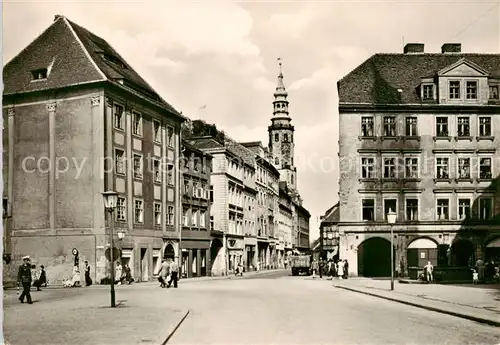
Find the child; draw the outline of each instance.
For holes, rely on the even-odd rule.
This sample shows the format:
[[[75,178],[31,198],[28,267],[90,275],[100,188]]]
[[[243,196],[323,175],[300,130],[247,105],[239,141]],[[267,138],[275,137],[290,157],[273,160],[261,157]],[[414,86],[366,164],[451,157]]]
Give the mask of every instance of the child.
[[[475,270],[473,270],[473,284],[477,284],[478,282],[478,272]]]

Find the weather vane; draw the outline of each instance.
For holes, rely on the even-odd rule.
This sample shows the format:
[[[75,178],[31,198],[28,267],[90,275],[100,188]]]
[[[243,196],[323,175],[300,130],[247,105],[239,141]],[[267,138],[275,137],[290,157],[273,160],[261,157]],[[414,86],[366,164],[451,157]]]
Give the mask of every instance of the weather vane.
[[[282,61],[281,57],[278,57],[277,60],[279,65],[280,75],[282,72]]]

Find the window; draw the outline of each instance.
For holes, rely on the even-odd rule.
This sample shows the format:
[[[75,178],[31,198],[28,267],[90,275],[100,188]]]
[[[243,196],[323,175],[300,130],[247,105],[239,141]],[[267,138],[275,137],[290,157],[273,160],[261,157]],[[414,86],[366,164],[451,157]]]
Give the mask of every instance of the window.
[[[408,178],[418,178],[418,158],[408,157],[410,158],[405,158],[405,177]]]
[[[447,199],[438,199],[437,202],[437,220],[448,220],[449,218],[449,200]]]
[[[153,162],[153,166],[154,182],[161,182],[161,175],[160,166],[160,162],[158,159],[154,159]]]
[[[48,71],[47,67],[43,69],[39,69],[31,71],[33,80],[40,80],[47,79]]]
[[[185,208],[187,209],[183,209],[183,225],[185,226],[189,226],[189,209]]]
[[[365,137],[369,137],[374,136],[374,132],[373,130],[374,128],[373,117],[362,117],[361,122],[361,136]]]
[[[423,100],[430,100],[434,99],[433,86],[434,85],[423,85]]]
[[[125,170],[124,151],[116,149],[115,152],[115,165],[116,173],[119,174],[125,174]]]
[[[458,174],[457,174],[459,179],[469,179],[470,177],[470,158],[458,158]]]
[[[116,220],[119,221],[126,221],[126,199],[122,197],[118,197],[117,199],[116,216]]]
[[[446,117],[437,117],[436,120],[436,135],[439,137],[446,137],[449,135],[448,132],[448,118]]]
[[[389,212],[389,211],[396,212],[397,212],[397,199],[384,199],[384,219],[386,219],[386,217]]]
[[[133,113],[133,134],[139,136],[143,135],[142,134],[142,116],[140,113],[134,112]]]
[[[396,159],[394,158],[384,158],[383,162],[384,168],[384,173],[383,177],[386,178],[396,178],[396,162],[395,164]]]
[[[167,128],[167,143],[169,147],[173,148],[174,146],[174,128],[169,126]]]
[[[288,142],[288,134],[286,133],[285,132],[283,140],[284,142]]]
[[[114,124],[115,128],[123,130],[124,129],[123,112],[123,108],[121,105],[115,104],[114,105]]]
[[[374,162],[374,158],[362,158],[362,166],[361,177],[364,178],[368,179],[375,178],[374,169],[375,164]]]
[[[184,193],[185,195],[189,195],[189,182],[188,180],[184,180]]]
[[[205,211],[200,211],[200,227],[205,227],[206,225],[205,223],[206,213]]]
[[[137,154],[134,154],[133,157],[133,170],[134,178],[142,179],[142,156]]]
[[[494,85],[489,87],[489,99],[499,99],[499,87],[498,85]]]
[[[210,230],[214,230],[214,216],[210,216]]]
[[[439,179],[448,179],[449,177],[449,158],[436,158],[436,178]]]
[[[479,198],[479,206],[478,215],[480,220],[486,220],[490,218],[491,218],[492,214],[493,204],[493,199],[491,198],[487,198],[481,197],[483,198]]]
[[[362,219],[365,221],[374,221],[375,219],[375,203],[374,199],[363,199],[362,202]]]
[[[491,135],[491,117],[480,117],[479,120],[479,136],[484,137],[492,136]]]
[[[491,179],[492,177],[491,164],[491,158],[480,158],[479,161],[480,161],[479,168],[480,169],[479,174],[479,178],[482,179]]]
[[[418,199],[406,199],[406,220],[411,221],[417,221],[418,219]]]
[[[161,209],[161,204],[159,203],[154,203],[154,214],[155,224],[157,225],[161,225],[162,218]]]
[[[293,144],[293,134],[294,133],[290,134],[290,140]]]
[[[161,143],[161,125],[159,121],[153,120],[153,131],[154,141],[160,143]]]
[[[460,82],[458,81],[450,81],[449,86],[449,98],[452,99],[460,99]]]
[[[477,82],[475,81],[467,81],[466,84],[466,99],[477,99]]]
[[[459,199],[458,202],[458,218],[459,220],[463,220],[470,217],[471,202],[470,199]]]
[[[275,159],[275,165],[279,165],[279,159],[277,156]]]
[[[137,223],[143,223],[143,201],[141,200],[134,200],[134,222]]]
[[[457,135],[460,137],[466,137],[470,136],[470,130],[469,117],[458,117],[458,122]]]
[[[406,136],[417,136],[417,118],[415,117],[407,117],[406,120]]]
[[[191,215],[191,225],[193,226],[197,226],[197,221],[198,211],[196,210],[197,211],[192,210]]]
[[[275,133],[274,138],[275,142],[278,142],[279,140],[279,133]]]
[[[174,207],[172,206],[167,206],[167,225],[172,226],[174,225]]]
[[[169,164],[167,168],[167,181],[168,185],[172,186],[174,185],[173,174],[173,165]]]
[[[395,121],[395,117],[389,116],[385,116],[383,120],[384,126],[384,136],[388,137],[392,137],[396,136],[396,130]]]

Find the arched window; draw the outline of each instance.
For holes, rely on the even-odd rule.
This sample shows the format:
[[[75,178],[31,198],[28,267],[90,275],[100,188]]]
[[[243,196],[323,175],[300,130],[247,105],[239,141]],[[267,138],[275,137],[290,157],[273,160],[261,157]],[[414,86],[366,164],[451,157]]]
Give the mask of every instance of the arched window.
[[[293,134],[291,134],[290,136],[290,140],[293,144]]]
[[[294,185],[294,177],[295,176],[291,175],[291,184]]]
[[[276,133],[275,136],[275,142],[278,142],[279,140],[279,133]]]
[[[277,156],[275,159],[275,165],[279,165],[279,159]]]
[[[285,133],[284,136],[284,141],[287,142],[288,140],[288,134]]]

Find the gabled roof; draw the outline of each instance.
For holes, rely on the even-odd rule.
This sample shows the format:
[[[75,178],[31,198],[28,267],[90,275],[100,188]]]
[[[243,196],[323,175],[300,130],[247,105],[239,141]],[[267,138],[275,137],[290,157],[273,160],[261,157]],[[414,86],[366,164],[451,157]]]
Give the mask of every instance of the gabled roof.
[[[328,224],[334,224],[339,222],[340,218],[340,212],[339,203],[336,203],[336,204],[326,211],[324,216],[322,217],[320,227],[322,227]]]
[[[254,153],[239,143],[235,141],[227,136],[225,138],[225,146],[231,151],[241,158],[245,164],[255,169]]]
[[[56,15],[54,22],[39,36],[15,57],[5,65],[3,74],[4,82],[4,95],[46,90],[102,81],[108,81],[126,90],[135,92],[176,115],[183,117],[180,113],[158,95],[154,89],[132,68],[108,42],[84,28],[62,16]],[[46,80],[32,81],[31,71],[48,67],[48,76]]]
[[[186,139],[186,143],[187,142],[193,147],[200,150],[219,149],[224,149],[224,148],[221,144],[211,137],[199,137],[201,138],[196,138]]]
[[[480,67],[491,77],[500,78],[500,54],[477,54],[460,53],[456,54],[377,54],[373,55],[343,78],[337,82],[340,103],[365,104],[417,104],[422,103],[416,89],[421,84],[421,78],[436,76],[439,71],[463,59],[468,61]]]
[[[486,77],[488,75],[488,71],[487,71],[476,64],[464,58],[463,58],[458,61],[444,68],[437,72],[437,75],[443,75],[462,65],[465,65],[475,70]]]

